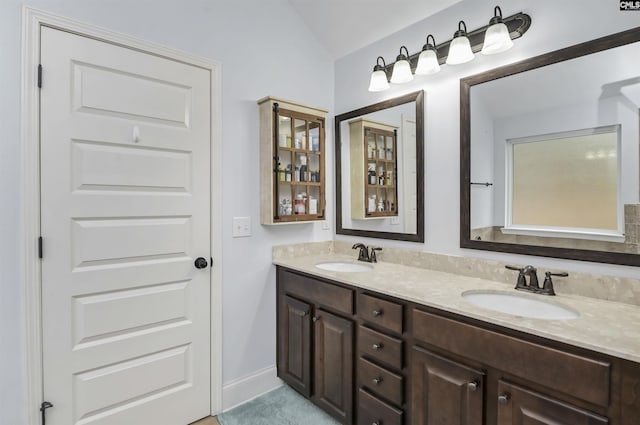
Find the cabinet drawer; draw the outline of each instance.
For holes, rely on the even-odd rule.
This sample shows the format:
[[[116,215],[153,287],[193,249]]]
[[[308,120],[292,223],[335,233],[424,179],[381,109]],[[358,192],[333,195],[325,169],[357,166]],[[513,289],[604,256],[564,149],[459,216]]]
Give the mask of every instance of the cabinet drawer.
[[[358,346],[361,353],[373,359],[378,360],[398,369],[402,369],[402,340],[397,339],[360,325],[358,335]]]
[[[360,385],[367,388],[371,392],[384,398],[398,405],[402,405],[404,399],[403,388],[404,390],[403,377],[387,370],[361,357],[358,366]]]
[[[609,406],[611,363],[577,355],[480,328],[415,309],[412,311],[413,334],[416,339],[496,368],[506,372],[532,381],[561,392],[604,407]]]
[[[358,294],[357,312],[358,316],[364,320],[401,335],[403,331],[403,307],[402,305],[373,296],[364,294]]]
[[[341,312],[350,315],[354,314],[354,294],[353,290],[342,287],[290,272],[284,269],[279,269],[279,282],[284,292],[304,299],[309,300],[318,305],[327,307],[333,310]]]
[[[378,399],[360,388],[359,392],[358,425],[371,425],[375,423],[387,425],[402,425],[403,417],[403,411],[396,408]]]

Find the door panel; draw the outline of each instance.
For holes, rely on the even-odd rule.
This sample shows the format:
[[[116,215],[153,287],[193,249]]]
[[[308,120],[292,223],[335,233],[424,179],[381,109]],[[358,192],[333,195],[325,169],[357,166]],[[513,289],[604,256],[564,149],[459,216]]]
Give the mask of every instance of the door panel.
[[[483,425],[483,401],[484,373],[469,367],[445,358],[418,347],[413,346],[411,354],[411,399],[412,425],[427,425],[431,424],[448,425]]]
[[[311,305],[287,296],[281,296],[281,300],[279,324],[280,328],[278,367],[278,376],[308,398],[311,394]]]
[[[605,425],[609,423],[608,419],[541,394],[534,392],[513,384],[500,380],[498,384],[498,390],[502,400],[498,406],[498,425]]]
[[[47,425],[91,424],[110,425],[144,424],[173,425],[190,423],[210,413],[210,268],[196,270],[194,264],[195,257],[210,258],[210,71],[161,57],[46,27],[41,31],[41,54],[44,82],[41,92],[41,224],[45,255],[42,262],[42,293],[44,397],[55,405],[47,411]]]
[[[352,322],[320,309],[316,312],[315,331],[315,351],[314,396],[318,404],[341,422],[348,424],[352,423],[353,401],[353,348],[354,342]]]

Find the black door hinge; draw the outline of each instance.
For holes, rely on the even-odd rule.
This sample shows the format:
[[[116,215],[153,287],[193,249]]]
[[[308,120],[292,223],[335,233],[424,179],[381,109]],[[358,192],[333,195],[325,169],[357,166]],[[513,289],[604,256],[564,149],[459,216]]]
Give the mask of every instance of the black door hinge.
[[[37,76],[37,84],[39,88],[42,88],[42,69],[43,69],[41,64],[38,65]]]
[[[38,239],[38,256],[41,260],[43,257],[43,238],[40,236]]]
[[[40,410],[42,417],[41,425],[45,425],[46,423],[46,409],[53,407],[53,404],[47,401],[45,401],[41,403]]]

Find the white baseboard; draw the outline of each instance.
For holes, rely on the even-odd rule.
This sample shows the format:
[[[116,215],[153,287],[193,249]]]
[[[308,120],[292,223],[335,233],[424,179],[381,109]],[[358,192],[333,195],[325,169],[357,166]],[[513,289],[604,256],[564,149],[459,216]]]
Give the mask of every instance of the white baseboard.
[[[247,402],[283,385],[283,382],[277,376],[277,368],[273,366],[258,371],[253,374],[227,383],[223,385],[223,403],[222,412],[227,411],[237,406]]]

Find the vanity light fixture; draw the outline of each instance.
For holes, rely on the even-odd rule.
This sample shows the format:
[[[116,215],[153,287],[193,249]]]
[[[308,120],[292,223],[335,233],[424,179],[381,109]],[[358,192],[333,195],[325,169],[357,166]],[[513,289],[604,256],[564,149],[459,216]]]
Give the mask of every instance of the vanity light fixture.
[[[428,75],[436,73],[440,71],[440,66],[438,62],[438,58],[437,51],[435,46],[436,44],[433,35],[429,34],[426,40],[426,44],[423,46],[422,51],[419,56],[418,61],[415,72],[416,75]],[[433,43],[429,43],[430,37]]]
[[[485,37],[481,54],[488,55],[500,53],[510,49],[514,44],[509,34],[507,26],[503,22],[501,8],[497,5],[494,9],[494,15],[489,22],[489,26],[485,33]]]
[[[448,56],[445,62],[449,65],[455,65],[468,62],[474,59],[474,54],[471,48],[470,42],[467,36],[466,24],[461,20],[458,25],[458,30],[454,33],[454,37],[450,44]]]
[[[413,80],[413,75],[410,64],[408,58],[409,54],[407,49],[404,45],[400,47],[400,54],[397,56],[395,64],[393,68],[392,76],[390,82],[396,84],[405,83]],[[403,52],[403,48],[406,53],[406,56]]]
[[[368,91],[373,92],[377,92],[386,90],[390,87],[387,79],[387,75],[385,70],[386,66],[385,61],[380,55],[377,59],[377,63],[374,67],[372,72],[369,86]],[[380,60],[382,60],[382,65],[380,65]]]
[[[494,15],[486,26],[467,32],[465,21],[459,21],[458,30],[454,33],[454,38],[436,45],[434,36],[429,34],[426,43],[421,51],[410,55],[405,46],[400,47],[400,54],[394,63],[386,64],[381,56],[377,58],[377,63],[371,76],[369,91],[382,91],[389,88],[388,76],[392,75],[391,82],[396,83],[408,82],[413,80],[412,70],[415,75],[428,75],[438,72],[442,64],[459,64],[467,62],[474,58],[474,53],[481,52],[487,55],[506,51],[513,46],[512,40],[521,37],[529,28],[531,24],[531,17],[522,12],[503,18],[501,8],[497,5],[494,9]],[[379,64],[381,59],[383,65]]]

